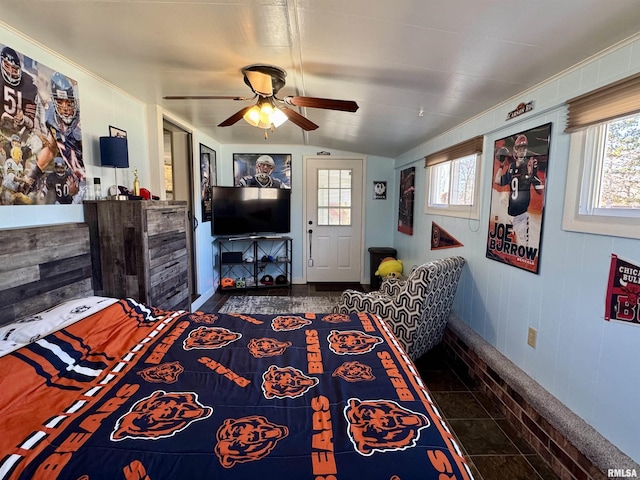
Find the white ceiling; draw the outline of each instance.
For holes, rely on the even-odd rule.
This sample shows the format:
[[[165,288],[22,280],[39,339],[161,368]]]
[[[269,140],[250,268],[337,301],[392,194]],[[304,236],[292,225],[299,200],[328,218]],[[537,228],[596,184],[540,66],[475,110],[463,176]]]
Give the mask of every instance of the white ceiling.
[[[175,101],[162,100],[165,95],[215,95],[252,96],[240,73],[242,66],[259,63],[276,65],[288,71],[287,84],[278,94],[354,100],[361,106],[356,114],[308,108],[298,110],[321,127],[308,133],[288,121],[265,140],[273,144],[301,144],[390,157],[394,157],[578,63],[640,31],[640,0],[133,0],[0,0],[1,21],[145,102],[159,105],[222,143],[265,144],[262,131],[241,121],[230,127],[218,128],[218,124],[251,102],[227,100]]]

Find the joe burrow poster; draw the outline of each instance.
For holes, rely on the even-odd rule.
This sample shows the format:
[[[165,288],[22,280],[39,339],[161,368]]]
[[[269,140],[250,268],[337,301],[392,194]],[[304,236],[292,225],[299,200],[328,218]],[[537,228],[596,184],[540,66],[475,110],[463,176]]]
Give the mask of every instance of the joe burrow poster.
[[[491,202],[486,256],[491,259],[517,267],[538,274],[539,265],[546,181],[550,143],[551,123],[544,125],[497,140],[494,145],[494,154]]]
[[[617,255],[612,254],[609,279],[607,290],[605,320],[616,320],[636,324],[640,324],[640,266],[634,264],[626,260],[621,259]]]

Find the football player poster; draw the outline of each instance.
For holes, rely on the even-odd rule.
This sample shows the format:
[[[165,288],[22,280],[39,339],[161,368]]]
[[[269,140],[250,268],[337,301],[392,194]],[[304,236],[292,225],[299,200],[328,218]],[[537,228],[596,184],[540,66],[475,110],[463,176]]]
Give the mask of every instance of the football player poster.
[[[539,272],[546,180],[550,144],[551,122],[495,141],[493,165],[491,199],[486,256],[491,259],[535,273]]]
[[[237,187],[280,188],[291,188],[291,154],[233,154],[234,184]]]
[[[609,279],[607,289],[605,316],[605,320],[614,320],[640,325],[640,266],[632,263],[619,257],[615,254],[611,254],[611,258]]]
[[[413,235],[414,196],[415,192],[415,167],[411,167],[400,171],[400,192],[398,216],[398,231],[409,235]]]
[[[211,187],[217,185],[217,177],[216,152],[203,144],[200,144],[200,167],[201,191],[202,213],[202,221],[205,222],[211,221],[212,217],[212,196]]]
[[[7,45],[0,44],[0,86],[2,93],[0,100],[0,172],[1,184],[0,205],[28,205],[81,203],[86,190],[86,175],[83,159],[78,90],[76,81],[26,56]]]

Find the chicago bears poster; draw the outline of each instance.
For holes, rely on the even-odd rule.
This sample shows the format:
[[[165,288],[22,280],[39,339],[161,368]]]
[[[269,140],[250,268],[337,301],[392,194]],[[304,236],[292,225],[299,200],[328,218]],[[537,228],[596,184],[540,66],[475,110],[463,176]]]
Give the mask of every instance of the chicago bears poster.
[[[548,168],[551,127],[550,123],[494,141],[494,149],[491,202],[486,257],[534,273],[539,273],[539,267],[545,199],[545,190]]]
[[[1,73],[0,84],[2,90],[0,118],[0,177],[2,181],[0,205],[32,205],[81,203],[86,189],[86,175],[83,160],[78,90],[76,81],[18,52],[9,46],[0,44]]]

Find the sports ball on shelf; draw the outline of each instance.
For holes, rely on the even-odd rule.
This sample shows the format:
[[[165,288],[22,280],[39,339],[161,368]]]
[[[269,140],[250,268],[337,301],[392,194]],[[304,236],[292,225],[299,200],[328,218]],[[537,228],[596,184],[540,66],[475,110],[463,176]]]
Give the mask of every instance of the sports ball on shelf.
[[[223,289],[224,288],[231,288],[235,287],[235,280],[231,278],[227,277],[225,277],[221,279],[220,283]]]

